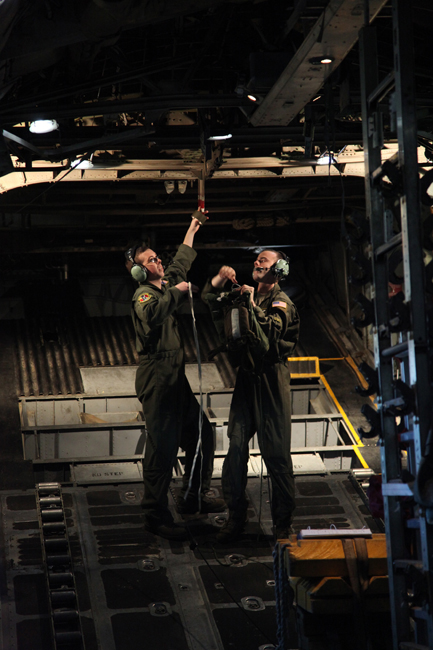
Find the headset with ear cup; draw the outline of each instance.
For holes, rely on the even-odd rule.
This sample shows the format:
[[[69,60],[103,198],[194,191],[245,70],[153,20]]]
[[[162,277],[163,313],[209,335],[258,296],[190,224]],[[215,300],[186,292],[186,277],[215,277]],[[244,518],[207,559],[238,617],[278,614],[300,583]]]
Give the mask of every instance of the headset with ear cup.
[[[140,245],[135,246],[130,248],[125,252],[125,258],[133,264],[130,270],[131,275],[133,279],[140,283],[145,282],[148,275],[147,268],[135,262],[135,258],[136,252]]]
[[[285,279],[289,274],[289,258],[281,251],[275,251],[284,257],[279,259],[270,267],[270,271],[279,279]]]

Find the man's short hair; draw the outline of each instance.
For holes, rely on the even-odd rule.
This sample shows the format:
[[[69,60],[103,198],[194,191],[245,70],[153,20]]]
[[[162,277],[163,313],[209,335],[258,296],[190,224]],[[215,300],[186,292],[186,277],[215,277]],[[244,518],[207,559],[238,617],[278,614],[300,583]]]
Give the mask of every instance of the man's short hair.
[[[276,250],[274,249],[266,248],[262,250],[262,252],[266,251],[271,252],[277,255],[277,259],[287,259],[286,255],[281,251]]]
[[[137,262],[137,256],[149,249],[149,246],[143,244],[139,246],[136,249],[134,256],[134,261]]]

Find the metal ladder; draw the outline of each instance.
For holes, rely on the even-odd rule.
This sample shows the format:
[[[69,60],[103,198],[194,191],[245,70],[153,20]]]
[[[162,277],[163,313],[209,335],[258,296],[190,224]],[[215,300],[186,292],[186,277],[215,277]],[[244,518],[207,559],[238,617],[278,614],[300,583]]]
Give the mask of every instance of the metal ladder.
[[[433,648],[433,631],[431,574],[433,558],[433,509],[422,495],[420,468],[433,466],[428,460],[433,451],[433,444],[428,440],[433,404],[430,371],[431,358],[427,323],[417,148],[417,131],[413,68],[413,52],[411,3],[406,0],[392,0],[394,43],[394,71],[379,83],[375,27],[366,24],[360,32],[361,93],[367,215],[370,221],[372,268],[373,272],[372,295],[375,317],[373,332],[375,362],[378,387],[376,420],[369,423],[376,425],[381,451],[382,483],[387,545],[391,616],[394,650],[424,649]],[[398,141],[398,155],[382,163],[383,132],[381,103],[386,96],[390,99],[390,106]],[[404,301],[400,295],[400,309],[393,312],[388,286],[391,258],[400,245],[402,252]],[[407,447],[407,469],[402,466],[402,443]]]

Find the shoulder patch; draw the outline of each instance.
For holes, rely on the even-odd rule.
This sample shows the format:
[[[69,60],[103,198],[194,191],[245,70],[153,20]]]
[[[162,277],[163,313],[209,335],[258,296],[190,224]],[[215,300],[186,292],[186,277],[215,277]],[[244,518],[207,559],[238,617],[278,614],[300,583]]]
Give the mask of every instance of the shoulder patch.
[[[144,293],[140,295],[137,300],[139,303],[143,303],[147,302],[153,297],[151,294],[147,293]]]
[[[288,308],[288,304],[283,301],[275,301],[273,302],[272,303],[272,307],[276,307],[284,309],[286,309]]]

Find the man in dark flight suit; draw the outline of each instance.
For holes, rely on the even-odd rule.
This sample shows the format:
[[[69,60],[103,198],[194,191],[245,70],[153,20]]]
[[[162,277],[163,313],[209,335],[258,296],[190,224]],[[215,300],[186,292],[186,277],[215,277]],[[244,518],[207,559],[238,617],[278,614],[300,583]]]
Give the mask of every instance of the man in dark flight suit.
[[[137,396],[142,403],[146,423],[147,435],[143,465],[145,529],[168,539],[188,539],[187,532],[183,526],[175,523],[168,507],[168,491],[179,446],[185,451],[185,468],[181,496],[178,502],[178,511],[182,514],[220,512],[225,509],[224,500],[207,497],[205,493],[209,488],[213,469],[214,445],[212,428],[207,417],[203,413],[202,432],[202,447],[197,459],[188,498],[184,498],[188,485],[198,440],[200,407],[186,379],[183,346],[178,330],[177,311],[184,303],[188,293],[187,273],[197,254],[192,247],[195,234],[200,226],[200,222],[194,218],[172,262],[165,271],[159,258],[153,250],[142,247],[129,250],[129,268],[140,266],[144,271],[145,277],[133,296],[132,316],[136,334],[136,347],[139,357],[136,379]]]
[[[270,477],[272,486],[272,500],[271,507],[276,539],[288,536],[295,507],[293,469],[290,451],[291,433],[291,410],[290,375],[286,358],[291,355],[297,343],[299,335],[299,317],[295,306],[278,285],[276,276],[272,270],[273,265],[285,256],[277,251],[263,250],[254,263],[253,278],[258,284],[256,295],[253,287],[244,284],[239,291],[250,294],[253,307],[253,314],[269,342],[269,348],[260,364],[252,369],[250,365],[240,365],[232,398],[228,426],[229,448],[223,466],[222,477],[223,495],[229,509],[229,518],[216,536],[219,542],[231,542],[241,535],[247,521],[247,505],[246,490],[250,439],[257,432],[260,449]],[[207,286],[208,292],[219,293],[228,280],[236,282],[235,270],[224,265]]]

